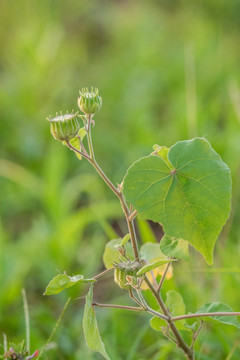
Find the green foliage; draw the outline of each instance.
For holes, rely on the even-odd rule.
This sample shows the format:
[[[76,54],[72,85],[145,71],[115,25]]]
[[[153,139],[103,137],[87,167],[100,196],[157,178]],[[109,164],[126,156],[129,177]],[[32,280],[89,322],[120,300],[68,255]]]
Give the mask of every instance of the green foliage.
[[[233,208],[231,220],[227,225],[215,249],[216,266],[209,269],[193,251],[191,263],[178,262],[174,270],[175,277],[164,284],[163,293],[173,288],[181,292],[190,310],[198,309],[202,303],[217,297],[237,310],[240,302],[239,290],[239,263],[240,249],[238,245],[240,227],[239,218],[239,118],[236,113],[240,75],[239,60],[239,1],[201,1],[195,2],[163,1],[115,2],[86,1],[53,3],[46,0],[33,3],[24,0],[14,3],[6,1],[0,2],[1,81],[0,88],[1,117],[0,128],[1,147],[0,174],[1,203],[0,236],[0,316],[1,330],[12,336],[15,343],[24,337],[25,330],[22,325],[21,288],[27,288],[32,311],[31,342],[33,349],[44,343],[54,324],[67,295],[64,291],[59,297],[45,298],[41,296],[48,281],[57,271],[93,275],[101,268],[101,256],[106,242],[119,236],[122,225],[121,210],[116,200],[85,164],[79,164],[74,156],[58,143],[50,141],[47,123],[43,120],[47,114],[66,108],[76,108],[75,98],[79,88],[85,84],[96,84],[100,87],[105,100],[99,116],[99,126],[95,126],[94,140],[100,161],[114,184],[120,183],[127,167],[135,160],[148,152],[154,141],[169,146],[177,141],[195,136],[206,136],[231,169],[233,178]],[[126,359],[133,344],[132,336],[126,336],[126,327],[133,335],[145,326],[145,318],[125,311],[99,311],[104,338],[109,339],[108,348],[114,360]],[[84,346],[78,329],[82,318],[82,300],[75,300],[52,342],[49,359],[89,359],[96,358]],[[233,347],[238,335],[233,326],[225,326],[213,321],[205,328],[196,347],[197,356],[202,359],[221,360],[234,350],[232,358],[240,358],[240,346]],[[148,330],[133,350],[132,359],[183,359],[176,347],[158,333]],[[197,110],[195,128],[191,127],[191,103],[185,94],[191,75],[196,83],[196,100]],[[142,221],[138,228],[141,241],[150,241],[143,228],[150,228],[148,223]],[[84,295],[84,286],[71,288],[76,298]],[[105,301],[111,302],[116,293],[102,291]],[[192,50],[192,67],[189,66],[189,49]],[[105,284],[112,283],[107,277]]]
[[[228,167],[205,139],[198,138],[188,141],[180,141],[170,148],[168,153],[169,165],[160,156],[151,156],[143,158],[133,164],[129,169],[124,181],[124,187],[123,191],[126,198],[138,211],[140,216],[144,219],[149,219],[161,223],[167,236],[186,240],[203,255],[208,263],[212,264],[213,251],[216,239],[227,219],[230,211],[231,183],[230,172]]]
[[[44,293],[44,295],[52,295],[57,294],[68,288],[80,283],[84,282],[86,283],[96,281],[93,279],[84,279],[84,276],[82,275],[69,276],[65,274],[59,274],[53,278],[49,283]]]
[[[234,312],[231,307],[226,304],[219,302],[213,302],[211,303],[207,303],[201,306],[199,310],[195,313],[204,313],[223,312]],[[211,316],[210,318],[225,324],[232,325],[240,329],[240,324],[236,316]]]
[[[166,256],[173,257],[187,261],[190,261],[189,250],[189,246],[188,242],[182,239],[178,239],[170,237],[164,235],[160,243],[160,249]]]
[[[102,341],[99,331],[95,313],[92,303],[93,293],[93,286],[91,285],[88,293],[86,297],[86,301],[83,318],[83,329],[85,340],[89,348],[94,351],[99,352],[101,353],[106,360],[110,360],[109,356],[107,355],[104,343]]]

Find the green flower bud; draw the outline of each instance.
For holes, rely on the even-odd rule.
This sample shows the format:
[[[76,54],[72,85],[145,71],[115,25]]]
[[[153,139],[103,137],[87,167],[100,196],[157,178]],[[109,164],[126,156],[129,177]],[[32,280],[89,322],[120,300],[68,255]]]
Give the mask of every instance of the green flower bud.
[[[61,113],[58,117],[58,115],[54,118],[50,118],[46,119],[50,122],[50,130],[52,134],[55,139],[61,141],[65,141],[70,140],[76,136],[77,136],[78,132],[80,129],[80,125],[77,118],[77,113],[73,114],[72,112],[71,114],[67,114],[63,115]]]
[[[93,89],[92,87],[91,92],[89,92],[88,88],[83,88],[83,89],[79,91],[80,95],[80,97],[78,99],[78,105],[80,109],[83,113],[87,115],[91,114],[93,115],[98,111],[99,111],[102,105],[102,97],[99,96],[99,91],[97,88]]]

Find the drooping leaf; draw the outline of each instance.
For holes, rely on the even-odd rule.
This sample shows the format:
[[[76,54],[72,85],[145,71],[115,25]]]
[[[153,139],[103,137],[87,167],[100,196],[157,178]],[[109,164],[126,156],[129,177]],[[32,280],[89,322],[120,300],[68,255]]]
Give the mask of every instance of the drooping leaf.
[[[202,254],[208,263],[212,264],[213,249],[218,236],[229,215],[230,210],[231,184],[230,170],[220,157],[212,148],[209,142],[202,138],[196,138],[192,140],[180,141],[169,149],[168,157],[171,167],[159,155],[151,155],[138,160],[129,168],[124,180],[123,192],[126,200],[132,204],[142,219],[148,219],[161,223],[167,236],[188,241],[197,250]]]
[[[204,313],[223,312],[234,312],[234,310],[226,304],[219,302],[213,302],[211,303],[207,303],[202,306],[201,307],[196,313]],[[222,323],[232,325],[239,328],[240,330],[240,324],[236,316],[210,316],[211,319],[218,321]],[[205,320],[208,318],[206,317],[202,318]]]
[[[124,260],[124,259],[120,254],[118,247],[121,246],[122,239],[115,239],[111,240],[106,244],[105,249],[103,256],[103,261],[106,268],[107,269],[112,267],[115,262],[119,262],[120,260]],[[126,252],[126,256],[131,259],[133,259],[134,258],[133,251],[132,247],[130,243],[126,243],[124,246]]]
[[[92,279],[84,279],[84,276],[82,275],[69,276],[65,274],[59,274],[53,278],[49,283],[44,293],[44,295],[52,295],[57,294],[68,288],[80,283],[85,282],[93,282],[96,280]]]
[[[166,263],[175,261],[177,260],[171,259],[166,259],[156,258],[148,263],[148,264],[143,266],[137,273],[137,275],[140,275],[155,269],[161,266],[166,264]]]
[[[86,297],[86,302],[84,310],[83,323],[83,331],[86,343],[89,348],[94,351],[101,353],[103,357],[107,360],[111,360],[110,359],[106,351],[105,346],[101,338],[99,331],[95,313],[94,308],[92,305],[93,291],[93,285],[91,284],[89,291]]]
[[[190,261],[189,250],[189,245],[187,241],[181,239],[171,238],[165,235],[164,235],[160,242],[160,248],[163,253],[167,256],[169,257],[173,257],[187,261]]]

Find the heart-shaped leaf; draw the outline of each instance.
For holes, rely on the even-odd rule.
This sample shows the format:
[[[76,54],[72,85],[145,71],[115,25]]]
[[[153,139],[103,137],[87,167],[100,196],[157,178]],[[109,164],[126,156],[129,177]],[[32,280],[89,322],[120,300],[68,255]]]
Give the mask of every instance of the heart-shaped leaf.
[[[123,192],[126,200],[132,204],[142,219],[148,219],[161,223],[167,236],[188,241],[197,250],[202,254],[208,263],[212,264],[213,249],[218,236],[229,215],[230,210],[231,184],[230,170],[220,157],[212,148],[209,142],[202,138],[178,142],[168,150],[168,162],[158,155],[151,155],[137,161],[129,168],[124,180]]]

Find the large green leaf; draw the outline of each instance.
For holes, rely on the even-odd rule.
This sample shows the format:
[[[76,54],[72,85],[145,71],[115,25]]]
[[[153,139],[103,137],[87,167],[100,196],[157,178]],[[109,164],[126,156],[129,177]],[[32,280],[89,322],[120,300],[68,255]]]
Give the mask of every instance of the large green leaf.
[[[201,306],[201,308],[195,313],[204,313],[223,312],[234,312],[234,310],[226,304],[219,302],[213,302],[211,303],[207,303]],[[236,316],[210,316],[210,318],[218,321],[222,323],[232,325],[239,328],[240,330],[240,324]],[[206,317],[203,319],[207,319]]]
[[[87,346],[92,350],[101,353],[106,360],[110,360],[110,359],[106,352],[105,346],[101,338],[99,331],[95,313],[94,308],[92,305],[93,291],[93,286],[91,285],[88,293],[86,297],[86,302],[84,310],[83,323],[83,329],[85,340],[87,344]]]
[[[80,283],[85,282],[93,282],[96,280],[92,279],[84,279],[84,276],[82,275],[69,276],[65,274],[59,274],[53,278],[49,283],[45,291],[44,295],[52,295],[57,294],[68,288]]]
[[[212,264],[213,249],[218,236],[229,215],[231,194],[231,183],[230,170],[213,149],[208,141],[202,138],[178,142],[168,150],[168,158],[170,165],[158,155],[152,155],[140,159],[129,168],[124,180],[123,192],[126,199],[138,212],[142,219],[148,219],[161,223],[167,236],[188,241],[197,250],[203,255],[208,263]]]
[[[190,259],[189,254],[189,245],[187,241],[181,239],[171,238],[165,235],[164,235],[160,242],[160,248],[163,253],[167,256],[169,257],[173,257],[187,261],[191,260]]]

